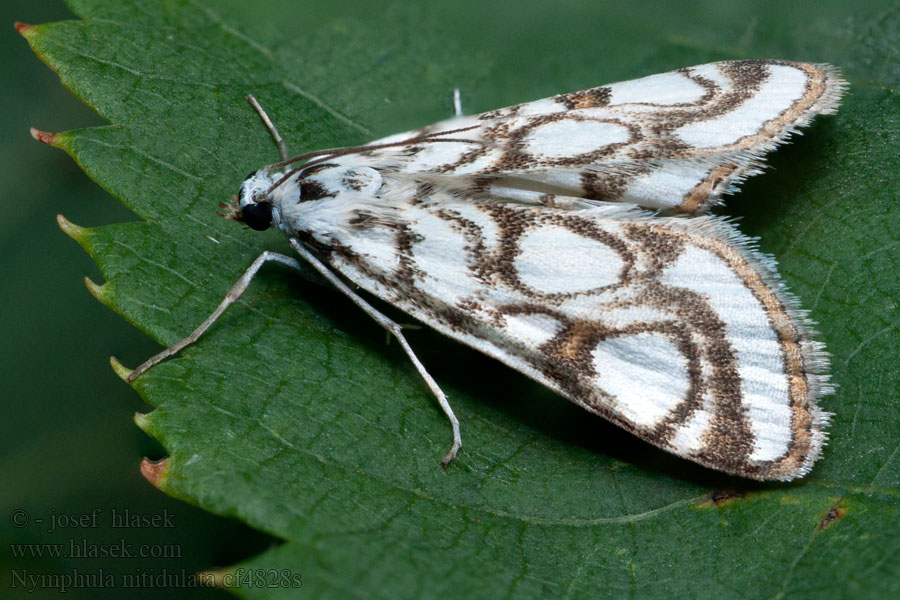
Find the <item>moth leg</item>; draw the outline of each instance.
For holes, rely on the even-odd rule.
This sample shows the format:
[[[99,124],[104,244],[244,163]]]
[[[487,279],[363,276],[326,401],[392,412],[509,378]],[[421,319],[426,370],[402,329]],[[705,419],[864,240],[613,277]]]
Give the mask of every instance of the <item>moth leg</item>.
[[[127,381],[131,382],[155,365],[178,352],[187,346],[195,343],[206,330],[221,316],[228,307],[239,299],[246,290],[255,275],[266,262],[274,261],[298,270],[303,270],[302,265],[294,258],[281,254],[268,251],[264,251],[254,261],[227,293],[225,297],[215,310],[190,335],[152,357],[132,371],[127,377]]]
[[[443,411],[449,420],[451,425],[453,437],[453,443],[449,451],[441,461],[441,465],[445,466],[453,460],[461,447],[461,440],[458,420],[451,407],[445,394],[419,360],[403,335],[401,326],[376,309],[354,292],[325,265],[295,239],[291,238],[290,243],[297,253],[342,293],[348,297],[367,314],[396,338],[438,401]]]
[[[454,88],[453,97],[453,101],[455,116],[459,117],[463,116],[461,101],[461,97],[459,88]]]

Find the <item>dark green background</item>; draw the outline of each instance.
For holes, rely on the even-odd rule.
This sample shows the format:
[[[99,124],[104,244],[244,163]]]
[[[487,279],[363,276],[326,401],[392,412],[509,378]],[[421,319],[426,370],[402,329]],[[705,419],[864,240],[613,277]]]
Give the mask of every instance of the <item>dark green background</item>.
[[[0,179],[0,400],[0,532],[0,597],[24,597],[22,590],[9,590],[11,568],[32,573],[96,572],[100,568],[110,574],[194,571],[231,564],[270,546],[269,538],[235,521],[220,518],[169,497],[150,486],[137,470],[141,457],[161,458],[165,451],[131,422],[135,412],[150,410],[113,372],[107,361],[112,354],[132,366],[158,350],[158,345],[95,300],[81,283],[84,275],[103,282],[93,261],[57,227],[55,216],[61,212],[74,223],[95,225],[136,220],[133,214],[91,182],[65,153],[31,140],[28,127],[57,131],[103,123],[99,117],[70,94],[13,29],[13,22],[39,23],[74,18],[61,2],[50,0],[4,0],[0,5]],[[13,559],[8,545],[81,542],[112,544],[123,538],[130,544],[177,544],[184,559]],[[113,508],[140,513],[173,515],[175,529],[143,529],[79,528],[47,534],[48,523],[13,529],[8,519],[12,510],[23,509],[35,519],[58,514],[90,513],[96,507],[107,524]],[[128,590],[128,597],[231,597],[220,590]],[[67,598],[122,598],[122,590],[89,589],[69,591]],[[27,595],[31,598],[59,597],[58,591],[47,589]]]

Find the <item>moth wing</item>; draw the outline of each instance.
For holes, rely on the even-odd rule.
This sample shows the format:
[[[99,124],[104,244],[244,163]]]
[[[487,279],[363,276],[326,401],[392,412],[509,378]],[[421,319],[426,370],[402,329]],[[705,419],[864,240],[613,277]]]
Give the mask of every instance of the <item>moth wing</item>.
[[[789,480],[807,473],[823,447],[828,414],[818,409],[817,398],[828,392],[827,359],[792,297],[777,278],[772,260],[757,253],[747,238],[721,219],[706,216],[691,219],[652,217],[644,211],[611,205],[565,210],[498,202],[474,202],[437,190],[428,202],[392,203],[384,214],[327,229],[336,219],[322,220],[315,234],[331,266],[356,284],[443,333],[493,357],[659,447],[712,468],[752,478]]]
[[[398,174],[456,188],[462,193],[506,198],[521,202],[548,204],[555,194],[589,200],[626,202],[649,208],[691,213],[704,210],[746,177],[760,171],[761,157],[817,115],[835,112],[845,84],[834,67],[826,65],[769,60],[746,60],[711,63],[552,97],[468,117],[454,119],[378,141],[372,145],[430,136],[429,141],[369,152],[373,166],[391,164]]]

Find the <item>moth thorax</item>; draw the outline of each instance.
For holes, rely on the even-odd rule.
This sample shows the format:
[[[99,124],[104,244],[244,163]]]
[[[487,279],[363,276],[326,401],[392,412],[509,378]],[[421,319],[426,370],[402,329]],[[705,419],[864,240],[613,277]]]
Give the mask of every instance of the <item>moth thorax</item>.
[[[265,169],[260,170],[250,173],[241,185],[238,194],[240,208],[242,209],[251,204],[257,203],[267,198],[270,189],[275,182],[275,178]]]

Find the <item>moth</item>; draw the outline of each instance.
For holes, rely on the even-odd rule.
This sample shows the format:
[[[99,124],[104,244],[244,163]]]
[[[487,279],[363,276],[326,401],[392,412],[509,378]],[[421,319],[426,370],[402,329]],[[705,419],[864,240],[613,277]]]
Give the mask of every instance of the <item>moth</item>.
[[[555,96],[473,116],[462,116],[356,147],[320,150],[288,159],[280,134],[254,98],[248,97],[276,140],[283,160],[251,173],[222,215],[261,231],[275,225],[285,233],[297,254],[397,338],[450,420],[454,443],[442,463],[450,462],[461,447],[460,426],[446,397],[405,340],[400,326],[351,289],[355,285],[448,336],[489,355],[656,446],[710,468],[758,480],[788,480],[805,475],[822,452],[829,416],[817,404],[830,391],[828,357],[804,311],[779,278],[775,263],[725,219],[703,214],[747,177],[762,170],[761,157],[819,114],[834,113],[846,84],[833,66],[772,60],[745,60],[712,63]],[[212,315],[189,336],[132,371],[130,380],[194,341],[241,295],[261,266],[269,260],[300,269],[297,259],[266,251],[247,270]]]

